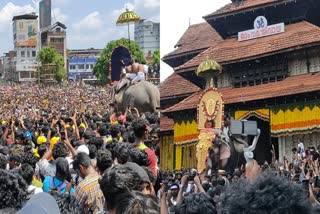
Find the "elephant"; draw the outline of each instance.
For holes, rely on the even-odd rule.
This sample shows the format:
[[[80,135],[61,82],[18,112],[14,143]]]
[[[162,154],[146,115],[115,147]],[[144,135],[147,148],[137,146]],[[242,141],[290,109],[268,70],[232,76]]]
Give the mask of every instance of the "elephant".
[[[232,136],[229,132],[227,127],[225,127],[227,131],[217,136],[213,145],[209,150],[209,153],[207,161],[208,165],[207,169],[207,173],[209,170],[216,171],[219,169],[222,169],[231,174],[233,173],[236,168],[238,168],[251,160],[253,157],[252,151],[254,150],[260,135],[260,130],[258,129],[259,134],[255,137],[251,146],[247,143],[249,138],[242,139],[241,136]],[[220,159],[222,151],[225,151],[228,150],[230,154],[228,158]],[[250,153],[249,156],[251,158],[248,158],[248,152]]]
[[[150,112],[152,113],[156,111],[160,106],[160,93],[158,88],[153,84],[147,81],[141,81],[133,85],[130,85],[130,81],[125,78],[121,80],[125,82],[120,85],[124,87],[119,88],[119,87],[116,88],[117,92],[115,95],[115,101],[117,110],[124,112],[128,107],[128,106],[137,108],[140,113]]]

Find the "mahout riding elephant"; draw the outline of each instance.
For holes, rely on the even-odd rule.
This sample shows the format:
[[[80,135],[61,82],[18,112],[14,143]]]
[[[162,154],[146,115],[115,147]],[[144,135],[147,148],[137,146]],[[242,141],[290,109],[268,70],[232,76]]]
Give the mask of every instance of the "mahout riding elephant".
[[[115,100],[118,111],[124,112],[128,106],[132,107],[137,108],[140,113],[149,112],[154,113],[160,106],[160,93],[158,88],[153,84],[147,81],[141,81],[135,84],[131,85],[129,79],[124,79],[121,81],[125,81],[125,86],[120,88],[116,88]]]

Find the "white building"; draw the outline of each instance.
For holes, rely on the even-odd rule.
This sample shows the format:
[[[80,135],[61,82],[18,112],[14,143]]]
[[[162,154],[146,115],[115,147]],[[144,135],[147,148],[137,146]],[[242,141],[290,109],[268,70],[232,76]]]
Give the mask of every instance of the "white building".
[[[37,63],[38,41],[38,16],[34,13],[30,13],[32,14],[28,14],[16,16],[13,17],[13,31],[14,47],[14,51],[15,59],[14,57],[15,67],[15,71],[13,77],[13,81],[18,82],[24,83],[29,82],[35,82],[37,79]]]
[[[155,50],[160,49],[160,23],[155,23],[151,21],[142,20],[136,23],[135,22],[134,33],[134,40],[140,47],[144,53],[146,57],[151,56],[152,56],[152,54]]]

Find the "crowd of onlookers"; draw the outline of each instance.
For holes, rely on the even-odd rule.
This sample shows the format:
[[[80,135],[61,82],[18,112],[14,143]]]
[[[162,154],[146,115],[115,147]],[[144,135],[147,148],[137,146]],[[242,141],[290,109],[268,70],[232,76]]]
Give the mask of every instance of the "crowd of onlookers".
[[[315,148],[304,148],[303,143],[299,142],[297,149],[293,149],[293,160],[284,159],[282,163],[275,160],[258,167],[242,166],[231,173],[223,170],[214,171],[210,174],[200,174],[194,169],[174,171],[164,171],[159,168],[160,159],[159,132],[159,113],[143,113],[129,107],[125,112],[115,112],[111,103],[111,93],[103,88],[74,85],[66,87],[29,88],[23,87],[0,91],[1,106],[0,111],[0,213],[133,213],[137,214],[170,213],[184,214],[209,213],[320,213],[319,204],[320,195],[319,168],[320,152]]]

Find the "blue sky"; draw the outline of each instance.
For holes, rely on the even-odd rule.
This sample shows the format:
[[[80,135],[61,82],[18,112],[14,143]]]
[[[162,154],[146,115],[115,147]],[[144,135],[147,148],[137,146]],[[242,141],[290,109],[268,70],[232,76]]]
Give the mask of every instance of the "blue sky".
[[[125,11],[125,8],[134,9],[141,18],[159,22],[160,20],[160,0],[52,0],[52,22],[59,21],[67,25],[67,47],[70,49],[99,48],[104,48],[109,41],[123,37],[127,37],[127,28],[116,26],[115,22],[120,14]],[[0,0],[0,55],[13,49],[12,22],[12,16],[32,12],[39,13],[38,4],[39,0]],[[131,27],[131,36],[133,39],[133,24]]]

